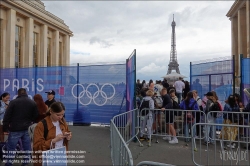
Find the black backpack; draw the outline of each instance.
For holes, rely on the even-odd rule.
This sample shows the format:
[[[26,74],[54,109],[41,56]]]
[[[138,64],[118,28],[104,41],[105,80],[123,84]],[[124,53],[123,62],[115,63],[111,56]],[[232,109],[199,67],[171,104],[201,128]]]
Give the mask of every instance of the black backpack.
[[[140,112],[142,116],[144,116],[148,114],[149,112],[149,100],[147,101],[143,100],[140,106]]]
[[[171,99],[173,103],[173,109],[178,109],[179,110],[180,108],[179,104],[174,100],[171,98]],[[174,111],[174,115],[177,116],[181,116],[182,112],[182,111]]]
[[[218,102],[214,102],[212,106],[209,108],[209,112],[212,111],[222,111],[220,107]],[[215,113],[212,113],[212,115],[215,119],[217,116],[217,112],[213,112]]]

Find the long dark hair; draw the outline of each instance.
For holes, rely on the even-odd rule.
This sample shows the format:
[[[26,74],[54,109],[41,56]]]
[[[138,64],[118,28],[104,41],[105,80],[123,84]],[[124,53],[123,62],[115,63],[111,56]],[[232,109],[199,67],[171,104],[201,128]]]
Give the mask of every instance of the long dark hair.
[[[239,94],[235,93],[233,96],[237,98],[236,102],[238,103],[242,102],[241,96]]]
[[[1,100],[5,97],[11,95],[7,92],[5,92],[0,96],[0,100]]]
[[[236,104],[236,101],[234,95],[230,95],[228,98],[228,103],[232,109]]]
[[[46,113],[47,116],[50,116],[51,115],[50,111],[54,112],[55,113],[59,113],[64,110],[65,110],[65,107],[63,103],[61,102],[56,102],[52,103],[50,107]]]
[[[188,105],[189,105],[190,100],[193,98],[193,91],[192,93],[191,91],[187,93],[185,100],[185,104]]]

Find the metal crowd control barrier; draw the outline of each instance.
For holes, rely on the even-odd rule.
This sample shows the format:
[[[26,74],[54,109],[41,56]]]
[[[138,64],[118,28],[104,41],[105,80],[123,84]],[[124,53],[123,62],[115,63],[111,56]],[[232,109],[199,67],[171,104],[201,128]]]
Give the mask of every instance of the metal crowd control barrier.
[[[250,131],[250,126],[248,125],[221,124],[209,123],[195,123],[192,128],[196,128],[196,126],[202,126],[214,128],[214,129],[219,126],[222,130],[219,135],[220,136],[210,137],[210,142],[208,143],[206,142],[204,147],[204,140],[197,140],[194,136],[193,130],[192,131],[192,158],[195,165],[250,165],[249,159],[249,155],[248,150],[243,147],[249,148],[250,144],[249,139],[245,139],[241,138],[238,132],[241,127],[243,131]],[[248,138],[249,138],[250,134],[247,132]]]
[[[113,165],[124,165],[133,166],[133,160],[131,152],[128,147],[126,143],[115,125],[112,119],[110,124],[111,136],[111,158]]]
[[[191,129],[193,124],[201,122],[206,122],[206,116],[204,112],[203,111],[195,110],[183,110],[171,109],[167,109],[163,111],[160,109],[156,109],[152,110],[148,109],[144,109],[140,111],[139,126],[140,130],[139,134],[140,140],[146,140],[141,137],[147,138],[148,142],[148,146],[151,146],[151,136],[153,136],[156,141],[156,143],[160,143],[158,137],[165,137],[166,140],[170,140],[173,135],[176,135],[177,138],[184,138],[186,142],[190,142],[191,140]],[[195,130],[198,135],[197,137],[202,140],[202,133],[203,129],[201,128],[204,126],[198,126]],[[153,122],[152,126],[150,123],[151,113],[152,113]],[[147,131],[151,128],[151,132]],[[142,145],[143,144],[139,141],[140,145]],[[150,126],[146,126],[149,124]]]
[[[174,166],[174,165],[162,163],[149,161],[143,161],[139,163],[135,166]]]
[[[113,119],[112,119],[120,133],[122,137],[127,144],[131,141],[136,139],[139,140],[137,136],[139,132],[139,114],[138,109],[135,109],[130,111],[114,116]]]

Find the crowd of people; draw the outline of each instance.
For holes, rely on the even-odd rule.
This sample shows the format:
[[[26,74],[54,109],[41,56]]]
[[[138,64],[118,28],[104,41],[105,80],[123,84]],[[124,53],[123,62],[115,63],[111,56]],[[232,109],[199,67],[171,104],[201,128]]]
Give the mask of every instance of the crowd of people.
[[[28,96],[26,89],[20,88],[17,93],[17,98],[10,101],[10,94],[6,92],[0,96],[0,141],[4,143],[4,138],[5,134],[8,137],[5,143],[6,148],[6,152],[4,160],[6,166],[11,166],[15,158],[15,153],[18,142],[20,142],[22,147],[21,148],[24,157],[22,161],[22,166],[27,165],[30,163],[34,163],[34,165],[41,166],[42,164],[41,155],[41,151],[45,151],[51,148],[56,148],[64,146],[68,149],[68,141],[71,139],[72,135],[64,118],[65,108],[64,104],[55,100],[55,91],[51,90],[47,92],[47,99],[45,102],[40,94],[35,94],[32,101]],[[27,130],[32,130],[28,127],[35,124],[34,131],[30,132]]]
[[[224,108],[222,105],[215,91],[208,92],[205,94],[200,94],[205,97],[199,97],[199,90],[190,90],[189,83],[179,78],[172,86],[168,84],[167,80],[162,81],[158,80],[154,83],[151,79],[147,84],[144,80],[140,84],[140,80],[137,80],[136,89],[137,97],[136,95],[137,107],[141,111],[140,115],[141,119],[141,125],[140,140],[143,141],[145,140],[150,141],[152,133],[156,133],[157,131],[162,130],[161,115],[165,115],[166,133],[167,136],[162,139],[168,140],[170,144],[178,144],[177,134],[174,123],[175,123],[175,117],[182,116],[185,139],[186,143],[190,141],[190,131],[192,130],[192,126],[196,123],[202,122],[203,114],[207,120],[208,125],[201,129],[203,126],[197,125],[193,132],[195,136],[200,138],[203,136],[205,145],[214,144],[216,139],[216,126],[211,124],[215,124],[218,117],[223,115],[223,124],[229,124],[248,125],[249,120],[250,104],[244,106],[240,95],[236,93],[228,96],[228,98],[225,102]],[[250,132],[246,129],[235,127],[231,127],[223,126],[220,133],[220,139],[229,140],[229,142],[226,146],[231,148],[235,148],[235,143],[237,135],[244,136],[250,136]],[[245,112],[245,116],[241,116],[240,112]],[[146,127],[147,132],[144,131]],[[220,111],[225,111],[221,113]],[[250,147],[245,147],[249,149]]]

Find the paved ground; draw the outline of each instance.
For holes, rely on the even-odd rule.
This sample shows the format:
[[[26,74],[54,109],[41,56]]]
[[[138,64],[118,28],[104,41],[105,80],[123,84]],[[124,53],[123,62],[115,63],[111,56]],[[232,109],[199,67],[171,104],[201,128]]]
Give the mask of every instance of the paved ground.
[[[69,166],[96,165],[112,165],[110,154],[110,128],[97,126],[98,127],[74,126],[70,126],[70,130],[72,131],[73,135],[71,142],[70,140],[69,150],[72,151],[74,150],[83,151],[84,159],[78,159],[85,162],[84,163],[78,164],[68,164]],[[138,142],[130,142],[129,145],[133,158],[134,164],[135,165],[142,161],[152,161],[159,162],[176,165],[195,165],[192,159],[192,155],[191,142],[188,147],[182,139],[180,139],[178,144],[172,145],[165,141],[160,137],[159,139],[159,143],[155,143],[156,138],[153,138],[152,144],[151,148],[147,146],[148,142],[143,142],[144,146],[140,147]],[[195,154],[194,160],[199,164],[207,165],[207,160],[209,160],[209,165],[223,165],[222,160],[225,166],[231,163],[228,160],[228,155],[224,156],[224,160],[221,159],[221,149],[218,141],[216,145],[212,145],[207,148],[203,143],[202,145],[203,141],[196,141],[198,152],[194,152]],[[238,164],[243,165],[250,165],[249,162],[249,153],[247,153],[248,158],[247,159],[248,161],[239,161],[238,159]],[[237,160],[232,161],[232,165],[236,165]],[[246,152],[242,149],[239,149],[238,152]],[[236,152],[237,148],[233,151]],[[14,165],[20,165],[19,163]]]

